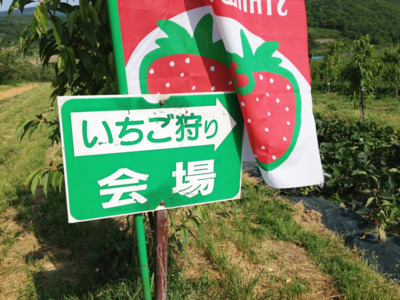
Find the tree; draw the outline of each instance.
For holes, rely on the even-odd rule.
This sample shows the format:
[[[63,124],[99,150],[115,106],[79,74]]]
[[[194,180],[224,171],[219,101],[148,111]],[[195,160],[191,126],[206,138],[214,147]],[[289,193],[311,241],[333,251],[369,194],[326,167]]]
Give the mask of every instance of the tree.
[[[384,54],[383,61],[385,64],[386,69],[385,70],[386,76],[384,76],[390,80],[390,81],[394,81],[395,89],[395,95],[396,99],[399,99],[400,74],[400,44],[396,47],[387,49]]]
[[[35,9],[30,23],[21,34],[21,48],[25,54],[35,40],[39,42],[39,54],[44,66],[49,65],[50,58],[56,56],[58,62],[54,64],[55,78],[52,84],[53,89],[52,98],[68,93],[75,95],[114,94],[118,91],[117,86],[113,51],[110,33],[107,5],[106,0],[80,0],[78,6],[56,0],[38,0],[38,4]],[[63,165],[55,166],[50,166],[42,170],[38,170],[29,176],[29,182],[32,191],[35,191],[38,184],[42,182],[45,195],[51,186],[58,189],[62,189]],[[41,126],[47,126],[51,128],[49,138],[53,142],[60,142],[59,119],[49,120],[39,114],[35,120],[27,120],[21,123],[17,130],[17,135],[21,139]],[[18,9],[22,12],[27,4],[36,2],[32,0],[13,0],[8,11],[9,18],[14,10]]]
[[[364,100],[370,100],[374,99],[374,92],[375,78],[378,68],[378,64],[375,58],[374,46],[370,44],[370,39],[369,35],[365,35],[358,40],[355,40],[351,48],[351,58],[344,71],[344,76],[349,84],[346,92],[357,99],[360,98],[360,117],[364,119]]]
[[[321,67],[324,80],[328,85],[328,92],[330,92],[332,84],[337,83],[340,77],[341,59],[344,46],[343,42],[339,41],[334,42],[326,44],[328,49],[327,51]]]
[[[49,64],[50,57],[57,56],[57,61],[55,67],[56,78],[53,82],[54,91],[52,97],[63,95],[68,92],[74,95],[112,94],[117,92],[112,45],[109,26],[109,20],[106,1],[102,0],[81,0],[77,6],[55,0],[46,0],[37,5],[30,23],[21,34],[21,46],[24,53],[28,51],[34,41],[39,41],[39,54],[44,66]],[[35,1],[13,0],[9,10],[9,18],[13,10],[18,9],[23,12],[25,5]]]
[[[18,68],[17,61],[19,57],[19,52],[15,49],[7,48],[1,49],[0,47],[0,83],[3,82],[8,82],[12,80],[17,72],[18,72]]]

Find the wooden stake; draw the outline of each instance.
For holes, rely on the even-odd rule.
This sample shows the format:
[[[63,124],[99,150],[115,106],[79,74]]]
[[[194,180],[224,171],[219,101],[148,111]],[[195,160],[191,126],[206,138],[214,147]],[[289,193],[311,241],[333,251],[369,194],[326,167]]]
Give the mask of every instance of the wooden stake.
[[[168,246],[168,210],[155,211],[155,222],[156,227],[155,231],[156,243],[156,300],[167,300],[167,275],[168,273],[167,268]]]

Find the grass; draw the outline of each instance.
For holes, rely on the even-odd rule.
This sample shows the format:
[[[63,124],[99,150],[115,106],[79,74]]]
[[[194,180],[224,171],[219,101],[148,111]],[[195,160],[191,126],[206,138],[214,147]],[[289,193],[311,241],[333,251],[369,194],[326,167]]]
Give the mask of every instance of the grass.
[[[338,95],[334,93],[327,93],[313,92],[313,108],[314,112],[319,114],[326,118],[333,119],[337,119],[351,121],[360,120],[360,113],[358,103],[355,107],[353,102],[347,97]],[[400,130],[400,118],[398,117],[400,113],[400,102],[393,98],[386,97],[381,99],[375,100],[366,104],[365,111],[365,120],[379,124],[382,126],[390,126],[397,130]]]
[[[48,105],[49,91],[49,84],[41,84],[40,87],[18,96],[2,100],[0,100],[0,135],[1,139],[0,148],[0,179],[0,213],[7,206],[7,202],[12,204],[12,201],[17,200],[26,179],[26,175],[33,171],[33,170],[42,166],[44,162],[44,152],[49,143],[44,134],[35,134],[32,139],[19,142],[16,137],[15,133],[15,129],[18,123],[25,119],[34,118],[38,112],[46,112]]]
[[[173,222],[169,239],[168,299],[318,299],[332,297],[343,299],[399,299],[399,288],[378,273],[359,257],[359,253],[346,248],[340,238],[328,232],[314,232],[296,219],[302,211],[280,196],[278,192],[244,175],[243,191],[241,200],[170,211]],[[58,156],[57,151],[45,151],[49,145],[44,134],[35,134],[31,139],[18,142],[15,137],[15,126],[23,119],[33,118],[37,113],[48,112],[50,89],[48,84],[41,84],[39,88],[10,99],[0,100],[0,174],[0,192],[2,207],[0,215],[0,293],[14,298],[33,299],[142,299],[142,290],[135,234],[132,217],[108,219],[68,225],[65,196],[51,192],[46,199],[40,189],[35,197],[30,196],[25,185],[26,176],[35,169],[44,166],[48,156]],[[151,251],[154,245],[152,233],[148,230],[146,234],[149,254],[149,267],[154,277],[154,261]],[[150,229],[149,221],[146,217],[146,228]],[[7,282],[7,290],[1,282]]]
[[[15,86],[10,85],[0,85],[0,91],[6,90]]]
[[[209,218],[200,228],[193,226],[192,233],[195,238],[189,244],[185,259],[193,259],[192,263],[184,263],[182,274],[190,273],[194,270],[199,273],[192,280],[185,278],[186,285],[180,288],[179,294],[174,294],[174,299],[184,299],[190,295],[194,288],[203,287],[204,295],[217,299],[313,299],[320,288],[313,283],[322,274],[331,285],[330,296],[339,296],[344,299],[399,299],[399,289],[387,281],[359,257],[359,253],[345,248],[342,239],[331,234],[320,234],[307,230],[296,222],[294,216],[297,210],[289,202],[275,194],[276,192],[264,185],[252,183],[245,178],[242,200],[235,202],[225,203],[224,208],[230,213],[226,215],[216,208],[209,207]],[[296,270],[292,267],[294,257],[301,257],[302,251],[306,254],[304,260],[297,262],[300,269],[310,269],[310,273]],[[266,247],[266,240],[276,244],[283,243],[279,249]],[[288,248],[297,251],[294,256],[287,257]],[[279,266],[286,266],[279,270]]]

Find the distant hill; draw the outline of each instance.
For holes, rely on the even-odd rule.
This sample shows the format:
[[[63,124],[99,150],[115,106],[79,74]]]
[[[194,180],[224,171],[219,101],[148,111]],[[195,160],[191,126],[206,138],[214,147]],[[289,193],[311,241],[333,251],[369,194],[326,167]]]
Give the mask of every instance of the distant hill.
[[[400,0],[306,0],[306,6],[309,31],[313,36],[313,38],[332,38],[336,39],[341,37],[353,40],[358,38],[363,35],[370,34],[373,44],[385,45],[400,44]],[[17,17],[26,17],[32,15],[35,8],[30,7],[25,9],[22,16],[18,10],[13,11],[13,16]],[[7,15],[6,7],[0,7],[0,9],[5,9],[5,11],[0,11],[0,21],[5,19]],[[0,30],[0,39],[3,34],[3,42],[9,39],[4,28]],[[9,29],[15,32],[10,25]]]
[[[307,15],[309,27],[331,30],[338,32],[345,38],[356,39],[365,34],[369,34],[373,43],[376,44],[387,45],[400,43],[400,0],[307,0],[306,5]],[[326,39],[330,36],[324,36]]]
[[[30,8],[25,8],[23,13],[22,15],[32,15],[35,8],[36,7],[28,7]],[[5,7],[1,7],[0,9],[5,9],[4,11],[0,11],[0,18],[3,17],[7,17],[8,15],[8,11]],[[14,10],[13,15],[14,16],[21,16],[20,10]]]
[[[20,15],[16,15],[9,19],[5,16],[6,17],[0,17],[0,47],[11,47],[19,45],[19,38],[21,33],[26,26],[31,22],[32,16],[30,15],[22,15],[18,14]]]

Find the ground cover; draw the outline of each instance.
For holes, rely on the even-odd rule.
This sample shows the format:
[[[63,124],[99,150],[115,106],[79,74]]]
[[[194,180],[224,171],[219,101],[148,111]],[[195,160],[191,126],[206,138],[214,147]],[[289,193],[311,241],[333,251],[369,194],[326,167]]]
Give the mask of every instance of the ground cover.
[[[170,215],[169,299],[399,299],[399,287],[378,274],[361,259],[356,251],[347,249],[343,244],[343,240],[326,229],[321,222],[321,216],[314,211],[305,211],[301,205],[292,205],[277,192],[245,174],[241,200],[199,207],[173,210]],[[38,88],[17,96],[0,101],[0,198],[2,205],[0,212],[0,294],[2,299],[141,299],[142,295],[135,236],[132,217],[111,219],[75,224],[67,224],[65,196],[51,192],[46,198],[40,188],[34,198],[28,192],[26,181],[27,174],[39,167],[43,167],[60,156],[60,148],[49,144],[45,134],[34,133],[31,139],[24,139],[21,143],[16,141],[15,128],[20,121],[34,117],[38,112],[50,116],[56,112],[48,109],[50,90],[49,84],[40,84]],[[154,245],[149,222],[146,217],[147,239],[149,252]],[[150,270],[154,267],[153,255],[149,254]]]
[[[353,101],[348,97],[339,95],[335,93],[323,93],[315,91],[313,94],[313,108],[314,112],[328,119],[351,121],[355,121],[360,120],[359,102]],[[400,118],[398,117],[400,114],[400,101],[398,101],[393,98],[386,97],[366,103],[365,114],[365,121],[379,124],[380,127],[390,126],[397,130],[400,130]]]
[[[400,148],[400,120],[397,116],[400,112],[400,102],[392,98],[383,98],[369,103],[366,112],[366,118],[361,120],[357,111],[348,99],[332,93],[323,94],[316,92],[314,96],[314,110],[316,114],[317,129],[321,156],[324,171],[327,175],[324,189],[313,191],[317,194],[338,202],[344,203],[349,207],[362,213],[371,223],[371,228],[365,228],[366,232],[376,230],[381,241],[386,241],[385,231],[400,232],[400,212],[399,208],[400,192],[400,160],[398,155]]]

